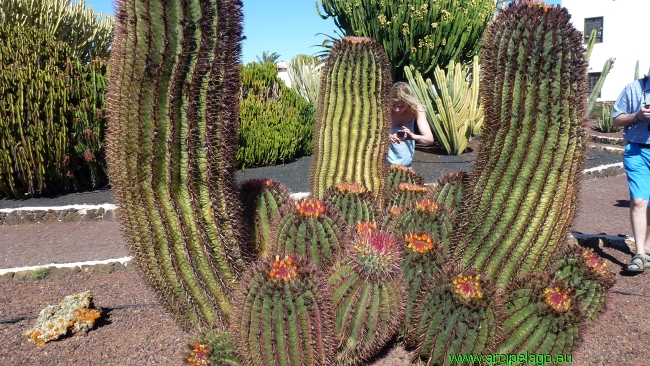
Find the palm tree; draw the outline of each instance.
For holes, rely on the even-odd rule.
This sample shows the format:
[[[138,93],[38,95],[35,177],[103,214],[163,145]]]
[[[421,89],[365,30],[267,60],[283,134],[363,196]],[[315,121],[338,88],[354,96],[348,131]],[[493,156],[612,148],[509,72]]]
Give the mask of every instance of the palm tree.
[[[263,57],[256,56],[259,64],[262,65],[266,63],[273,63],[273,64],[277,63],[280,58],[280,55],[276,52],[270,53],[270,51],[263,51],[262,56]]]

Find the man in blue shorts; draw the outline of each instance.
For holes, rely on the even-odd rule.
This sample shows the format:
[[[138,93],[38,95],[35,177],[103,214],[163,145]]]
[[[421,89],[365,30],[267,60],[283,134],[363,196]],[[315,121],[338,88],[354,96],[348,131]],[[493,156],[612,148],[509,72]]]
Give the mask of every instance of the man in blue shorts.
[[[650,231],[648,227],[648,203],[650,199],[650,83],[647,76],[627,85],[618,98],[613,107],[613,125],[625,127],[623,135],[627,142],[623,160],[630,192],[630,216],[634,238],[636,245],[636,253],[625,269],[632,272],[643,272],[645,268],[650,268],[650,255],[645,253],[645,248],[650,248]]]

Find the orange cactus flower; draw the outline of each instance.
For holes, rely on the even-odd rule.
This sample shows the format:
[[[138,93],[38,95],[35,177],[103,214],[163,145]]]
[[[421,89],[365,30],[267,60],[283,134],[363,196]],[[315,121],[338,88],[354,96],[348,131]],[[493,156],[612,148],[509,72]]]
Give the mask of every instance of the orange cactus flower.
[[[398,190],[402,191],[417,192],[426,192],[427,188],[426,187],[414,184],[406,183],[400,183],[398,186]]]
[[[312,217],[317,218],[326,210],[321,200],[314,200],[307,198],[295,203],[295,207],[298,214],[307,217]]]
[[[342,182],[334,185],[333,187],[337,190],[342,193],[346,192],[348,193],[359,194],[364,193],[366,192],[366,188],[362,184],[355,182]]]
[[[548,288],[543,291],[543,295],[545,296],[545,303],[552,307],[554,309],[559,312],[566,311],[569,309],[571,302],[568,291],[564,291],[559,286],[554,288]]]
[[[594,253],[593,249],[587,249],[582,255],[586,265],[590,268],[597,274],[604,277],[611,273],[605,261]]]
[[[421,254],[429,250],[433,249],[434,246],[432,238],[426,233],[414,233],[410,234],[406,234],[404,238],[407,244],[407,248],[408,248],[415,252],[421,253]]]
[[[359,221],[356,226],[356,230],[357,234],[365,234],[377,230],[377,225],[375,222],[371,222]]]
[[[416,205],[416,209],[419,211],[424,212],[434,213],[438,210],[440,206],[438,202],[430,199],[425,199],[417,201]]]
[[[288,282],[297,276],[297,266],[293,265],[293,259],[287,256],[286,255],[284,259],[280,260],[279,256],[277,256],[273,264],[273,267],[269,273],[269,276],[277,281],[283,281]]]
[[[195,366],[208,365],[209,356],[207,346],[196,342],[193,349],[190,354],[190,356],[187,360],[191,366]]]
[[[472,276],[473,275],[466,276],[462,274],[451,281],[454,286],[454,293],[460,295],[464,299],[481,299],[483,296],[480,286],[480,275]]]

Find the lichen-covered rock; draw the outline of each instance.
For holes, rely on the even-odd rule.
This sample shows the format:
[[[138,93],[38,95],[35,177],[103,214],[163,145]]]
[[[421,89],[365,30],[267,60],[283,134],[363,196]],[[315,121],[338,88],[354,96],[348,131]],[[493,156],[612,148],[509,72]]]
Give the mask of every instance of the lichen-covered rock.
[[[94,325],[96,320],[101,316],[101,312],[92,308],[92,295],[89,291],[64,297],[66,298],[58,305],[49,305],[40,312],[34,328],[29,331],[25,334],[30,342],[40,345],[42,345],[50,341],[55,340],[69,333],[85,335]]]

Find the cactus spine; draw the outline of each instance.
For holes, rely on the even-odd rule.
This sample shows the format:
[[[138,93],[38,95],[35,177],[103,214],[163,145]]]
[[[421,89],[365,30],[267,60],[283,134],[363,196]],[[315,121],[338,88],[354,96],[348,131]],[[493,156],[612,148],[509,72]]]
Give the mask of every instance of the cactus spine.
[[[391,208],[397,215],[390,220],[391,226],[396,233],[400,235],[405,235],[413,232],[418,233],[424,232],[431,236],[434,240],[440,241],[441,247],[438,249],[446,255],[450,249],[450,238],[452,231],[452,221],[453,217],[448,209],[436,201],[424,198],[413,202],[408,206],[402,209],[395,207]]]
[[[427,194],[427,190],[426,186],[407,183],[400,183],[398,186],[392,189],[388,192],[387,207],[401,206],[405,206],[412,202],[416,201],[423,198]]]
[[[232,333],[239,353],[244,365],[286,366],[291,365],[331,365],[335,352],[334,335],[331,321],[334,316],[329,296],[330,290],[323,275],[306,261],[297,257],[274,258],[261,259],[243,278],[236,302],[238,306],[233,321]]]
[[[307,258],[319,269],[323,270],[332,264],[336,256],[342,249],[347,239],[346,227],[342,219],[335,209],[319,200],[312,199],[308,197],[286,205],[279,212],[273,225],[272,242],[271,252],[283,255],[290,255],[295,254]]]
[[[275,216],[283,205],[290,201],[289,191],[282,183],[266,179],[258,180],[253,179],[243,183],[240,189],[240,195],[244,209],[244,218],[248,220],[249,231],[250,235],[248,253],[260,257],[266,256],[270,250],[272,239],[271,230],[271,226]]]
[[[429,191],[425,197],[441,203],[451,210],[456,214],[463,201],[463,194],[466,184],[468,178],[468,174],[464,172],[451,172],[445,174],[437,180],[429,187]]]
[[[552,255],[563,242],[576,210],[576,200],[584,157],[584,119],[586,83],[581,34],[573,27],[567,10],[531,1],[521,1],[498,13],[488,29],[483,47],[481,88],[486,117],[482,135],[484,143],[478,154],[475,168],[468,183],[461,220],[455,229],[458,236],[454,241],[455,251],[464,266],[471,265],[496,281],[498,288],[504,288],[510,280],[544,268]]]
[[[236,366],[241,365],[241,361],[237,355],[231,334],[228,332],[223,332],[218,329],[214,329],[194,338],[194,342],[190,344],[186,359],[190,365],[207,365]]]
[[[111,61],[111,80],[107,97],[110,114],[107,138],[107,157],[115,198],[120,207],[123,230],[134,257],[166,306],[186,328],[194,327],[225,328],[232,315],[231,297],[244,265],[239,245],[242,241],[236,229],[241,227],[239,206],[235,206],[234,154],[236,147],[237,114],[241,28],[241,2],[236,0],[198,0],[183,2],[120,0],[118,5]]]
[[[326,190],[334,184],[347,181],[360,183],[376,197],[380,206],[383,204],[381,194],[386,185],[387,171],[386,157],[388,152],[390,116],[388,105],[388,94],[391,84],[390,73],[385,53],[379,44],[368,38],[346,37],[335,44],[322,70],[313,146],[313,160],[310,177],[310,192],[317,198],[322,198]]]
[[[403,305],[406,299],[405,285],[399,266],[401,258],[399,244],[391,235],[377,231],[368,231],[355,237],[353,244],[332,268],[329,283],[332,288],[332,296],[335,313],[335,332],[338,338],[337,365],[358,365],[381,349],[395,334],[403,320]]]

